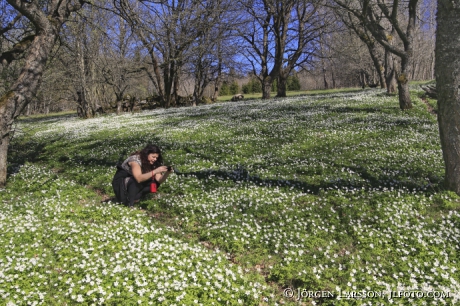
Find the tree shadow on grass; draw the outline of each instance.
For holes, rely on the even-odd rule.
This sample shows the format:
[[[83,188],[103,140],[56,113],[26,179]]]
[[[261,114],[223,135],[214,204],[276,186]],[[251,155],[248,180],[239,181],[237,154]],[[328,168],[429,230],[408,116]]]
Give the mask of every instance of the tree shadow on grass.
[[[97,150],[104,150],[104,148],[115,148],[120,147],[120,143],[127,142],[135,143],[140,141],[137,139],[126,139],[120,138],[107,140],[103,139],[100,141],[93,141],[87,144],[79,144],[75,147],[69,146],[65,141],[63,134],[54,138],[40,141],[33,139],[29,139],[26,141],[16,140],[10,145],[8,159],[12,166],[12,168],[16,168],[28,162],[35,163],[39,162],[48,163],[55,163],[63,165],[70,161],[78,164],[82,166],[91,166],[95,165],[100,166],[113,167],[119,162],[121,162],[137,149],[142,149],[142,147],[129,149],[124,146],[115,152],[119,156],[116,158],[100,158],[87,156],[86,152]],[[156,143],[160,139],[150,136],[148,141],[145,142],[145,146],[149,143]]]
[[[64,120],[74,118],[78,118],[76,113],[74,114],[65,114],[47,115],[28,117],[24,116],[20,117],[19,121],[21,122],[28,123],[42,123],[46,122],[48,123],[57,122],[61,122]]]
[[[7,177],[18,172],[21,166],[23,166],[26,162],[35,163],[43,160],[46,153],[46,147],[63,139],[64,136],[60,136],[53,139],[45,141],[37,141],[34,139],[27,141],[15,141],[10,144],[8,151],[8,161],[9,163],[7,173]]]
[[[375,189],[390,189],[423,190],[427,193],[432,193],[442,189],[442,183],[440,178],[434,176],[429,178],[431,182],[428,187],[425,181],[425,174],[418,177],[414,175],[412,180],[400,181],[393,183],[391,178],[385,178],[362,167],[347,167],[362,179],[358,181],[352,178],[326,181],[322,180],[317,182],[309,182],[301,180],[289,179],[278,179],[262,178],[250,174],[245,168],[238,166],[233,171],[213,170],[208,170],[184,172],[178,172],[176,175],[188,177],[187,176],[195,177],[200,180],[208,180],[214,177],[224,180],[232,181],[235,183],[251,183],[259,186],[272,188],[274,187],[294,189],[304,193],[318,194],[322,191],[329,190],[350,189],[348,190]]]

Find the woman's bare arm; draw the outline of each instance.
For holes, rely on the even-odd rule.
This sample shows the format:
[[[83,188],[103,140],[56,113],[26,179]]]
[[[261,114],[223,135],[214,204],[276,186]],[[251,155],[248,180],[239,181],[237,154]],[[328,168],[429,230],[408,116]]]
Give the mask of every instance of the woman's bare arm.
[[[137,162],[133,161],[128,164],[130,165],[132,170],[133,176],[138,183],[140,183],[151,179],[152,177],[152,173],[153,171],[153,174],[157,180],[160,183],[164,181],[167,178],[165,178],[161,182],[157,178],[159,176],[162,178],[164,175],[161,174],[166,171],[165,175],[167,173],[167,167],[166,166],[162,166],[157,168],[156,169],[151,172],[144,173],[143,174],[140,166]]]

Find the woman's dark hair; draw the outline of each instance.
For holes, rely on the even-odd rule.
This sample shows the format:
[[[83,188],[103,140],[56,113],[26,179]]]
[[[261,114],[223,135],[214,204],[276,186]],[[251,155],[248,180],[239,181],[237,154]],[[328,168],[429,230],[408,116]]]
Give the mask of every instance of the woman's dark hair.
[[[136,151],[130,155],[139,155],[142,165],[141,167],[142,173],[146,173],[151,171],[159,167],[163,164],[163,161],[161,151],[159,147],[155,145],[148,145],[140,151]],[[158,154],[158,157],[152,166],[148,160],[148,155],[150,154],[153,153]]]

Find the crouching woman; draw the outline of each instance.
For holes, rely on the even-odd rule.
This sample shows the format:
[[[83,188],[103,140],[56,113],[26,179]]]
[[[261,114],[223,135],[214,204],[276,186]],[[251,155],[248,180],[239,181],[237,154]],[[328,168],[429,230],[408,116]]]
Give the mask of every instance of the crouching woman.
[[[117,170],[112,181],[112,185],[117,201],[122,203],[131,207],[143,196],[151,192],[151,183],[155,183],[157,187],[166,180],[173,171],[174,170],[168,171],[168,167],[162,165],[163,161],[160,148],[155,145],[147,145],[146,147],[139,151],[132,153],[121,165],[117,165]]]

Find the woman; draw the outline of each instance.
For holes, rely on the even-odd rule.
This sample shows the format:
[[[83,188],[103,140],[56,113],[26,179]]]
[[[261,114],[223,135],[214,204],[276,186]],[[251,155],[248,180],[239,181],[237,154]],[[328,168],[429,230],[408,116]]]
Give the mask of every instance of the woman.
[[[166,180],[173,170],[168,171],[168,167],[162,165],[163,161],[160,149],[155,145],[148,145],[143,149],[133,153],[120,165],[117,165],[117,171],[113,179],[112,184],[117,200],[131,207],[144,195],[150,192],[150,186],[152,182],[156,183],[157,187]]]

